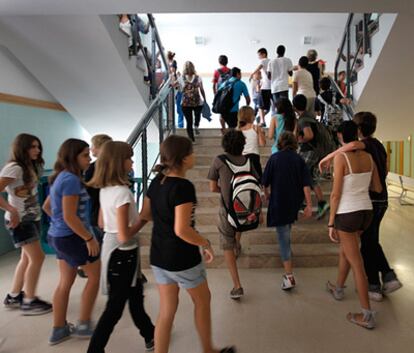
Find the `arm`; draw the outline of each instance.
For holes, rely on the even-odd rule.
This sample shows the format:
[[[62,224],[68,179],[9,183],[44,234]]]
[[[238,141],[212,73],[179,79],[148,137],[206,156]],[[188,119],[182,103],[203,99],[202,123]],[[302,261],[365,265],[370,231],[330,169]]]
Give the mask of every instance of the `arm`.
[[[254,75],[260,71],[263,67],[263,66],[261,63],[252,73],[249,78],[249,82],[253,77]]]
[[[200,85],[199,88],[204,101],[205,102],[207,101],[206,98],[205,92],[203,86],[202,81],[200,81]]]
[[[140,213],[138,217],[137,223],[133,225],[135,232],[139,232],[148,222],[152,221],[151,201],[149,197],[145,196],[143,203],[143,206]]]
[[[304,192],[306,203],[306,207],[304,211],[304,218],[310,218],[312,215],[312,205],[311,194],[311,190],[309,186],[304,186],[303,190]]]
[[[42,207],[43,211],[50,217],[52,217],[52,213],[50,201],[50,194],[46,199]]]
[[[17,227],[20,222],[20,218],[17,209],[15,208],[11,205],[1,196],[0,197],[0,209],[2,209],[10,213],[10,227],[13,228]],[[0,180],[0,192],[3,192],[8,185],[12,183],[15,179],[6,177],[1,177]]]
[[[379,175],[377,167],[374,161],[373,164],[373,171],[371,179],[370,190],[374,192],[378,193],[382,192],[383,187],[382,186]]]
[[[293,83],[293,87],[292,91],[293,97],[295,97],[298,91],[298,83],[294,81]]]
[[[79,195],[66,195],[68,196],[63,196],[62,201],[63,218],[65,222],[72,230],[75,234],[83,239],[86,243],[88,250],[89,256],[97,256],[99,253],[99,244],[95,238],[85,227],[80,219],[77,215],[77,208],[79,199]]]
[[[275,131],[277,127],[277,119],[276,119],[272,117],[270,123],[270,125],[268,131],[268,138],[272,140],[275,136]]]
[[[131,204],[127,203],[117,208],[116,214],[117,214],[118,237],[119,242],[123,244],[130,240],[138,231],[136,226],[138,223],[134,224],[133,226],[129,226],[129,207],[130,205]]]
[[[209,187],[211,192],[220,193],[221,191],[220,186],[219,188],[217,180],[210,180],[209,183]]]
[[[98,224],[99,228],[104,229],[104,222],[103,217],[102,210],[100,207],[98,215]]]
[[[345,145],[329,154],[325,157],[319,162],[319,168],[322,173],[324,169],[328,169],[330,166],[331,160],[339,154],[356,150],[363,150],[365,149],[365,145],[363,142],[359,141],[355,141]]]
[[[343,180],[345,169],[344,158],[338,155],[334,159],[334,175],[333,186],[330,198],[330,213],[328,225],[333,225],[341,196],[342,194]],[[331,226],[329,232],[330,237],[332,241],[337,242],[336,234]]]
[[[246,96],[245,94],[246,104],[248,106],[249,106],[251,102],[250,96],[247,94]]]
[[[262,147],[266,145],[266,139],[264,130],[259,126],[257,126],[258,143],[260,147]]]
[[[200,235],[191,225],[191,221],[193,208],[193,202],[189,202],[187,203],[175,206],[175,210],[174,231],[177,236],[186,242],[198,246],[202,246],[206,259],[207,263],[212,261],[214,257],[212,248],[209,240]]]
[[[299,136],[298,139],[299,142],[304,143],[302,142],[307,142],[313,139],[314,135],[311,127],[305,127],[303,130],[303,136]]]

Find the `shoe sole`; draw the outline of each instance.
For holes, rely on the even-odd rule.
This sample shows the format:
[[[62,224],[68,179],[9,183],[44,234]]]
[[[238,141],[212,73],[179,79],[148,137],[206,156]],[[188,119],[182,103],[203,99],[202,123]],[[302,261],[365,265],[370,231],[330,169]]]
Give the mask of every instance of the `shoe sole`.
[[[72,337],[83,340],[84,339],[89,339],[93,336],[91,335],[79,335],[75,333],[71,335],[73,336]]]
[[[401,283],[400,284],[390,288],[391,289],[385,289],[383,290],[383,294],[387,295],[392,293],[402,288],[404,286]]]
[[[54,342],[50,342],[50,341],[48,342],[49,346],[53,346],[61,343],[68,340],[74,336],[70,335],[68,336],[66,336],[58,341]]]
[[[34,311],[30,311],[24,312],[26,311],[22,311],[22,316],[38,316],[43,315],[49,313],[53,311],[53,308],[49,309],[51,310],[40,311],[38,312]]]

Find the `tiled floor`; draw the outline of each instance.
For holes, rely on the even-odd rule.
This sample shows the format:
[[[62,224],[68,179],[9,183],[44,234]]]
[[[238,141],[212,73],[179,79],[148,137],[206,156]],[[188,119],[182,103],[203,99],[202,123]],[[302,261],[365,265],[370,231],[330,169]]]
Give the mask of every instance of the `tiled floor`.
[[[350,324],[344,319],[348,310],[358,310],[358,303],[351,277],[348,282],[347,297],[343,302],[335,302],[323,289],[327,279],[335,279],[336,268],[296,269],[298,287],[291,294],[280,291],[281,269],[242,270],[241,275],[246,293],[245,298],[239,303],[231,301],[228,297],[230,286],[228,273],[222,269],[208,271],[209,284],[212,292],[213,330],[216,345],[236,344],[240,353],[272,353],[276,352],[315,353],[352,353],[388,352],[409,353],[414,352],[414,236],[413,207],[401,207],[393,200],[383,222],[382,239],[388,258],[404,284],[401,290],[393,294],[382,303],[374,303],[373,308],[378,311],[377,319],[378,327],[371,332]],[[48,347],[47,340],[51,326],[51,314],[39,317],[21,317],[19,312],[0,309],[0,337],[8,337],[2,352],[17,353],[63,352],[67,353],[86,352],[87,342],[73,339],[54,347]],[[193,323],[192,305],[185,292],[182,296],[174,327],[170,353],[201,353]],[[111,337],[107,352],[144,352],[144,343],[134,327],[127,311]],[[57,269],[53,258],[49,257],[45,264],[40,282],[39,293],[44,299],[50,299],[57,280]],[[0,293],[4,294],[8,289],[17,254],[10,254],[0,258]],[[151,272],[146,271],[150,281],[146,288],[146,306],[152,318],[156,317],[158,297]],[[83,280],[79,278],[73,289],[68,318],[75,322]],[[106,299],[100,295],[95,312],[96,317],[101,312]]]

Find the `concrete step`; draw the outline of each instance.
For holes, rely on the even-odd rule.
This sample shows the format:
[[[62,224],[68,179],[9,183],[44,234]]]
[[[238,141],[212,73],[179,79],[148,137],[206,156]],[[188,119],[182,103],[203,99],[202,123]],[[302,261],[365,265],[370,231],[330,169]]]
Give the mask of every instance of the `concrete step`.
[[[221,197],[220,194],[216,193],[212,193],[208,191],[208,184],[207,185],[207,186],[198,187],[197,190],[197,197],[198,207],[216,207],[220,206],[220,201]],[[314,193],[312,193],[312,205],[317,206],[317,201],[316,197]],[[328,202],[329,198],[330,193],[328,192],[324,192],[324,197]]]
[[[303,224],[298,222],[292,227],[291,238],[291,242],[297,244],[305,244],[326,243],[330,243],[325,223]],[[242,245],[277,244],[278,240],[275,228],[269,228],[263,225],[262,224],[259,228],[242,234]],[[220,242],[220,236],[216,225],[208,225],[206,226],[196,226],[198,232],[210,240],[213,245],[218,245]],[[141,246],[149,246],[151,241],[152,224],[150,224],[141,230],[139,237]]]
[[[208,168],[204,170],[206,174],[205,175],[201,177],[189,178],[194,185],[196,189],[197,195],[200,193],[209,192],[209,185],[210,181],[207,179],[208,173]],[[329,196],[331,191],[331,183],[329,182],[321,182],[320,185],[322,190],[324,194]],[[203,195],[207,197],[211,195]]]
[[[202,155],[204,154],[214,156],[216,156],[224,153],[222,146],[221,148],[221,143],[219,140],[218,143],[212,144],[211,145],[205,144],[195,144],[194,147],[194,151],[196,155],[196,156],[200,154]],[[271,146],[269,143],[268,145],[263,147],[259,147],[259,151],[261,155],[266,156],[270,156],[271,154]]]
[[[292,259],[294,267],[324,267],[337,266],[338,262],[338,245],[331,243],[327,244],[292,244]],[[273,268],[282,266],[282,262],[280,258],[278,245],[274,244],[264,244],[242,246],[242,253],[237,262],[239,268]],[[209,268],[226,268],[226,266],[222,250],[217,246],[213,245],[215,256],[214,261],[206,266]],[[141,264],[143,268],[149,268],[149,247],[143,246],[141,249]]]
[[[199,129],[200,133],[199,137],[213,137],[220,138],[221,140],[222,135],[221,130],[217,128],[203,128]],[[187,132],[185,128],[177,128],[176,130],[176,134],[182,136],[187,136]]]

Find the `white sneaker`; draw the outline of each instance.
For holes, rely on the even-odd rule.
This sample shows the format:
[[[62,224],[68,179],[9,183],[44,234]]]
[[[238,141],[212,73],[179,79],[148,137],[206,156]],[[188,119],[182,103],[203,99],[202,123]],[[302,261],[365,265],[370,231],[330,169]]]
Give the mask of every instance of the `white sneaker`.
[[[382,286],[383,293],[387,295],[401,288],[402,287],[402,283],[397,279],[393,279],[395,280],[388,281],[383,283],[383,288]]]
[[[287,274],[283,275],[282,280],[281,288],[284,290],[289,290],[295,287],[296,283],[293,274]]]
[[[377,302],[379,302],[383,301],[383,294],[381,292],[377,291],[368,291],[368,295],[370,300]]]

